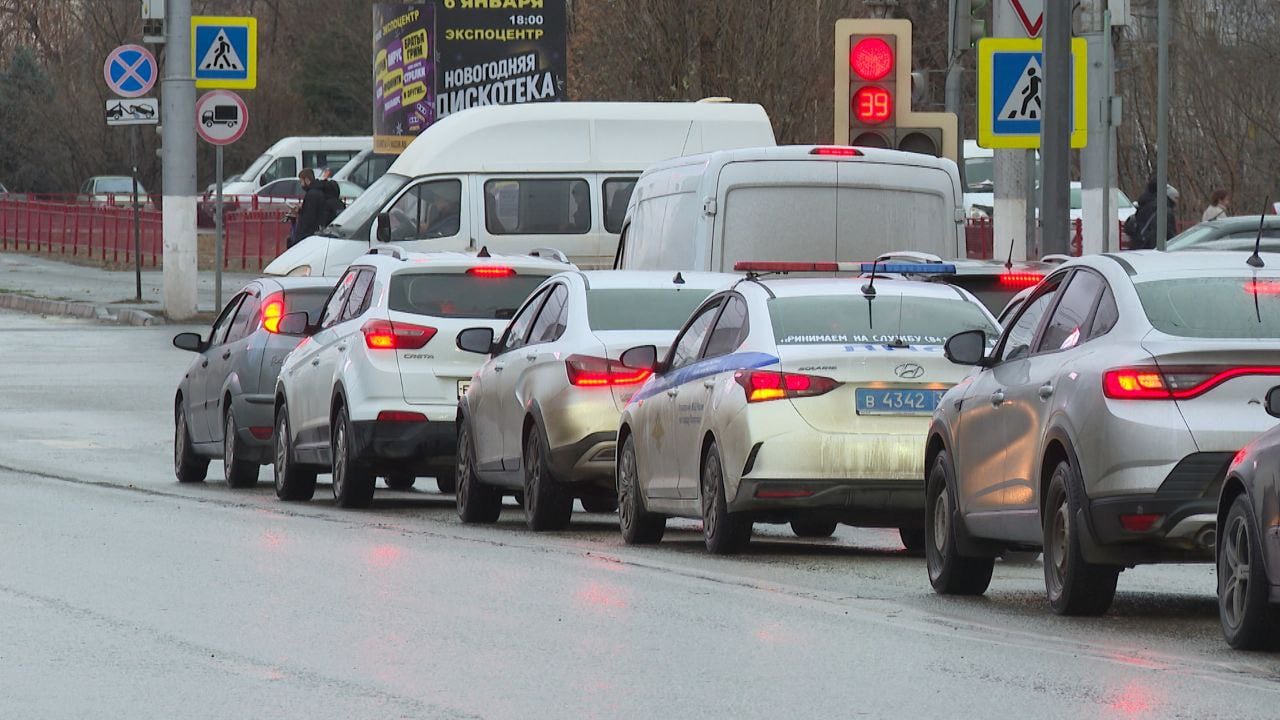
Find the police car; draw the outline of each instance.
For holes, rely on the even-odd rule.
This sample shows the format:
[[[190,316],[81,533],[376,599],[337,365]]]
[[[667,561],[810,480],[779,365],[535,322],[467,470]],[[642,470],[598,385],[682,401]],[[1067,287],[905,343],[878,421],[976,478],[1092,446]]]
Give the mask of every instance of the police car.
[[[879,273],[903,275],[955,272],[952,266],[939,263],[754,263],[737,264],[748,276],[699,305],[662,359],[653,346],[632,347],[620,359],[629,367],[654,371],[625,407],[620,420],[616,471],[621,532],[626,543],[658,543],[670,516],[701,518],[709,552],[734,553],[748,544],[754,522],[787,523],[801,537],[828,537],[838,524],[899,528],[903,544],[914,553],[923,549],[923,445],[931,415],[943,393],[969,371],[946,361],[941,346],[952,333],[968,328],[995,332],[996,320],[969,292],[949,284],[880,277]],[[859,272],[859,277],[774,278],[773,272],[834,273]]]

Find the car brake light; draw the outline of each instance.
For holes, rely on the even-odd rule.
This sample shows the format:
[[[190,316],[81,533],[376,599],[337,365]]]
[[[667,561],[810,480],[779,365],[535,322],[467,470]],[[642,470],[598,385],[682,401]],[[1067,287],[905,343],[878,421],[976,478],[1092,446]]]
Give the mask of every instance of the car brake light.
[[[386,320],[377,319],[366,322],[361,329],[368,349],[419,349],[425,346],[437,332],[436,328]]]
[[[1002,286],[1023,288],[1030,287],[1038,284],[1043,280],[1044,276],[1038,273],[1016,272],[1010,272],[999,275],[999,282]]]
[[[470,268],[466,271],[468,275],[487,278],[510,277],[517,274],[513,268],[500,266],[479,266]]]
[[[565,361],[568,378],[571,384],[578,387],[599,387],[632,385],[640,383],[649,378],[652,373],[650,369],[639,369],[627,367],[619,362],[599,357],[580,355],[570,355]]]
[[[1108,370],[1103,376],[1103,390],[1106,397],[1113,399],[1140,400],[1184,400],[1194,398],[1229,380],[1244,376],[1263,376],[1280,375],[1280,366],[1143,366]]]
[[[376,419],[379,422],[424,422],[428,420],[425,415],[421,413],[409,411],[399,411],[385,410],[379,412]]]
[[[853,147],[839,146],[824,146],[815,148],[810,151],[810,155],[823,156],[846,157],[860,157],[864,154],[858,149]]]
[[[269,333],[278,333],[281,320],[286,313],[286,308],[284,300],[284,294],[278,292],[267,296],[262,305],[261,311],[262,327]]]
[[[735,379],[745,390],[747,402],[752,403],[788,398],[796,398],[817,396],[829,392],[841,384],[837,381],[821,376],[753,370],[743,370],[735,373]]]

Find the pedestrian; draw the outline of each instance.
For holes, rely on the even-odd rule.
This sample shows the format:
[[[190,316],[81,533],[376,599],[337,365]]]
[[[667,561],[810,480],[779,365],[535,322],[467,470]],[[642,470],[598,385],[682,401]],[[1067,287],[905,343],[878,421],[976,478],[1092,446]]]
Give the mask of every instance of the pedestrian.
[[[328,178],[331,173],[326,172],[324,179],[316,180],[325,196],[324,211],[318,229],[323,229],[333,222],[336,217],[345,209],[345,205],[341,198],[341,189],[338,182]]]
[[[1135,212],[1124,224],[1124,232],[1130,237],[1129,249],[1153,249],[1157,247],[1156,235],[1157,225],[1156,219],[1158,202],[1160,198],[1156,188],[1156,179],[1152,177],[1138,200]],[[1173,186],[1167,184],[1164,196],[1168,207],[1166,239],[1171,238],[1176,234],[1175,211],[1179,193]]]
[[[1205,210],[1202,216],[1202,222],[1206,222],[1216,220],[1227,216],[1230,197],[1228,193],[1225,189],[1219,188],[1212,191],[1210,198],[1210,204]]]
[[[302,185],[304,195],[290,246],[307,238],[314,234],[325,224],[327,196],[321,182],[317,181],[314,171],[305,167],[298,175]]]

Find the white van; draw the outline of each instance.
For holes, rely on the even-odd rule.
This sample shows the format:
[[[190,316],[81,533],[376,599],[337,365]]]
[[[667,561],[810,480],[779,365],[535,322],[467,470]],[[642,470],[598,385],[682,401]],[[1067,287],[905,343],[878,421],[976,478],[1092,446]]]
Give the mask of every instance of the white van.
[[[237,179],[224,185],[224,195],[246,195],[255,193],[261,186],[278,179],[296,177],[302,168],[329,168],[334,171],[339,170],[363,150],[372,149],[373,141],[371,136],[351,137],[286,137],[276,142],[238,175]]]
[[[732,271],[735,262],[747,260],[785,260],[804,261],[867,260],[892,251],[915,251],[947,258],[965,258],[962,191],[956,163],[948,159],[891,150],[837,146],[784,146],[728,150],[670,160],[651,167],[641,177],[631,197],[614,266],[618,269]]]
[[[386,239],[412,251],[489,249],[495,253],[520,254],[539,248],[556,248],[581,267],[604,267],[612,262],[630,193],[643,169],[657,161],[690,153],[775,143],[770,121],[760,105],[724,103],[565,103],[477,107],[442,118],[416,138],[381,179],[375,182],[321,234],[307,238],[275,259],[264,272],[277,275],[335,275],[379,240],[380,227]]]
[[[339,169],[333,176],[334,180],[351,182],[363,188],[367,188],[388,171],[399,155],[378,153],[371,148],[360,152]]]

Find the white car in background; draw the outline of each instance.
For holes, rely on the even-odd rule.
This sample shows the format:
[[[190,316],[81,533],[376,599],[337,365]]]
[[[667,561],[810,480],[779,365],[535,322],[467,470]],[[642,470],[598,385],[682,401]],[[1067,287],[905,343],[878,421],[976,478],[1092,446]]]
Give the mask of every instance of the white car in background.
[[[665,349],[694,308],[713,292],[733,282],[739,276],[716,273],[684,273],[664,271],[565,272],[551,278],[531,296],[496,344],[492,327],[469,328],[458,335],[461,349],[488,355],[458,407],[457,504],[463,522],[496,522],[503,494],[522,493],[527,525],[534,530],[561,529],[569,524],[574,498],[580,498],[585,510],[612,512],[617,504],[614,482],[615,443],[619,413],[649,373],[623,367],[616,358],[625,349],[641,341]]]
[[[669,515],[702,519],[705,545],[712,553],[734,553],[748,544],[754,522],[789,523],[799,537],[828,537],[838,524],[898,528],[904,546],[913,553],[924,550],[923,446],[932,412],[947,389],[964,378],[968,370],[952,366],[941,353],[945,338],[963,328],[995,333],[997,325],[989,311],[966,291],[949,284],[865,277],[775,279],[753,275],[711,297],[697,309],[660,362],[654,345],[634,347],[621,356],[624,366],[654,374],[632,397],[620,419],[617,471],[620,529],[627,544],[659,542]],[[871,263],[742,263],[740,269],[810,271],[871,270]],[[949,270],[937,264],[881,263],[879,272],[917,274]]]
[[[419,474],[434,474],[442,492],[452,492],[457,402],[481,361],[456,347],[457,332],[479,324],[497,330],[504,326],[529,294],[549,276],[572,266],[560,259],[525,256],[491,256],[484,248],[478,253],[406,253],[391,245],[360,257],[343,274],[315,325],[309,326],[305,314],[289,315],[281,322],[281,332],[307,335],[283,363],[275,389],[275,479],[277,495],[284,500],[310,500],[319,472],[332,470],[334,498],[340,507],[364,507],[371,502],[378,475],[393,489],[408,489]]]

